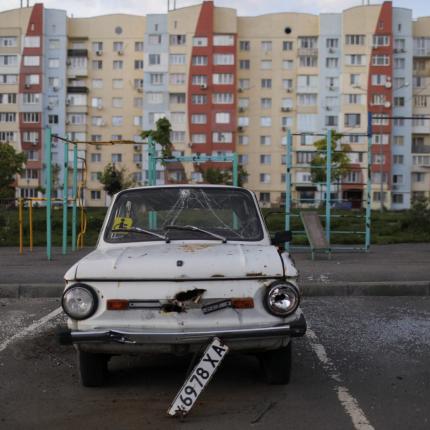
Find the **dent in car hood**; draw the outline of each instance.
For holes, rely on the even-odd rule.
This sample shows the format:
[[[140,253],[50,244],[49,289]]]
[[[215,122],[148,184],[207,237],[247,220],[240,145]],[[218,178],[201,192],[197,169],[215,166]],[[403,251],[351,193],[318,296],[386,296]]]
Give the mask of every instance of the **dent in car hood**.
[[[81,260],[66,274],[66,278],[72,276],[80,280],[91,279],[130,280],[161,279],[165,280],[186,279],[268,277],[279,277],[284,276],[284,269],[279,253],[275,247],[264,245],[191,243],[165,243],[146,245],[114,248],[102,250],[96,250]]]

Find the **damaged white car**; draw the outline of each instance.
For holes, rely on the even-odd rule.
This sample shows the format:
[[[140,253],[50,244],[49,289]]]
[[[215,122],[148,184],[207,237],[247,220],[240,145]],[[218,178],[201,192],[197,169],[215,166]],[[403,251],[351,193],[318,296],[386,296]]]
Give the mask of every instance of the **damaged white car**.
[[[104,383],[110,357],[120,354],[159,353],[186,354],[200,352],[214,338],[218,338],[232,350],[256,354],[261,361],[263,371],[268,383],[284,384],[289,382],[291,367],[291,338],[305,335],[306,323],[300,307],[300,291],[296,282],[298,273],[288,253],[283,250],[284,243],[290,240],[290,232],[279,232],[271,240],[254,194],[246,189],[227,186],[195,185],[175,185],[137,188],[125,190],[116,195],[109,209],[95,250],[71,267],[65,275],[66,285],[61,304],[68,317],[68,327],[59,334],[62,344],[73,344],[77,351],[81,380],[84,386],[98,386]]]

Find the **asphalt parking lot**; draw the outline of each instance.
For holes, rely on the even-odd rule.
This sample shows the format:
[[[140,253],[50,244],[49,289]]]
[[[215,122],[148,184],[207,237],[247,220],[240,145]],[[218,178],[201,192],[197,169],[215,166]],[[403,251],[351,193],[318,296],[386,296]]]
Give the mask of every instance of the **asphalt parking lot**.
[[[146,358],[130,357],[113,358],[110,363],[109,383],[103,388],[84,388],[79,385],[73,348],[57,345],[54,334],[56,325],[65,317],[55,312],[59,305],[58,299],[0,299],[0,429],[74,429],[84,427],[90,429],[159,429],[163,428],[200,429],[286,428],[303,429],[430,429],[430,297],[320,297],[305,299],[303,305],[310,327],[306,337],[295,340],[293,358],[293,377],[288,386],[269,386],[263,381],[257,361],[253,356],[232,355],[228,357],[185,421],[167,417],[166,410],[184,380],[190,359],[167,356]]]

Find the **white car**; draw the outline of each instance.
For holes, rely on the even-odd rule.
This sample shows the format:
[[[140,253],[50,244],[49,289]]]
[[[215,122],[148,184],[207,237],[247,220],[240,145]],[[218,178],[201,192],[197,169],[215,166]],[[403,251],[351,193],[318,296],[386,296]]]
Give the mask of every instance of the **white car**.
[[[65,275],[66,285],[61,304],[68,317],[68,328],[59,333],[62,344],[73,344],[77,351],[81,380],[84,386],[98,386],[104,383],[109,357],[120,354],[157,353],[187,354],[200,352],[216,336],[232,350],[258,354],[268,383],[288,384],[291,370],[291,338],[305,335],[306,323],[300,307],[300,292],[296,281],[298,274],[293,262],[283,245],[290,240],[291,232],[280,232],[271,240],[254,194],[244,188],[213,185],[174,185],[136,188],[121,191],[115,196],[106,216],[96,249],[71,267]]]

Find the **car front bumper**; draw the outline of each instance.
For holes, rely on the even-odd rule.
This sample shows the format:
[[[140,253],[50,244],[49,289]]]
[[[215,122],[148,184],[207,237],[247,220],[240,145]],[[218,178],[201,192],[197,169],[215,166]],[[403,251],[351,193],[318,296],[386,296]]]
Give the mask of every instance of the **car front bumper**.
[[[238,328],[205,330],[201,331],[196,330],[178,331],[156,331],[152,330],[142,331],[113,328],[106,330],[75,331],[68,329],[63,330],[59,332],[59,340],[62,345],[72,344],[113,343],[131,345],[159,344],[182,345],[201,344],[215,337],[225,340],[239,340],[287,337],[299,337],[304,335],[306,331],[306,321],[302,313],[298,318],[292,322],[265,327]]]

